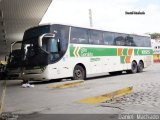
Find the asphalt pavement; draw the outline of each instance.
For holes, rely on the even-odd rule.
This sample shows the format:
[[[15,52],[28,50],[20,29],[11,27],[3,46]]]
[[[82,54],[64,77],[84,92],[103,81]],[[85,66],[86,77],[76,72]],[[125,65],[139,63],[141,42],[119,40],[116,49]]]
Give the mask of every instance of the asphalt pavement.
[[[22,80],[11,81],[7,81],[7,88],[4,107],[4,112],[16,114],[25,114],[37,117],[44,114],[103,114],[139,114],[147,114],[160,113],[160,74],[159,76],[160,70],[160,64],[155,64],[145,69],[144,68],[144,72],[135,74],[129,74],[123,73],[122,75],[112,76],[108,75],[101,77],[87,79],[84,83],[70,88],[49,88],[49,86],[61,83],[62,82],[32,82],[36,86],[33,88],[22,88],[21,84]],[[129,94],[122,97],[101,103],[96,104],[92,104],[80,103],[79,100],[87,98],[105,94],[122,88],[128,87],[133,85],[133,92]]]

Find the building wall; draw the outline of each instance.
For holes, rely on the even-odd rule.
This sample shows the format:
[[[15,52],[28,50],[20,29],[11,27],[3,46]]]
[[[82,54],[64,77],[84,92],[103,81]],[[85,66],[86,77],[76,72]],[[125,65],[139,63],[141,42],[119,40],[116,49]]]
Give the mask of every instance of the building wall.
[[[152,39],[152,43],[153,53],[153,61],[156,63],[160,63],[160,40],[156,40]]]

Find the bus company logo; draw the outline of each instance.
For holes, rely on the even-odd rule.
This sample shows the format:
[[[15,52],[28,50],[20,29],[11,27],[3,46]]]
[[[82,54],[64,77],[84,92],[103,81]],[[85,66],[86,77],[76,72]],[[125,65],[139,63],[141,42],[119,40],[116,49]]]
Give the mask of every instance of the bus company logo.
[[[142,50],[142,54],[146,55],[151,54],[150,51],[151,50]]]
[[[93,53],[89,52],[87,48],[84,48],[76,47],[73,53],[75,57],[89,57],[93,56]]]
[[[93,53],[89,52],[87,48],[81,48],[80,51],[80,56],[85,57],[92,57],[93,55]]]

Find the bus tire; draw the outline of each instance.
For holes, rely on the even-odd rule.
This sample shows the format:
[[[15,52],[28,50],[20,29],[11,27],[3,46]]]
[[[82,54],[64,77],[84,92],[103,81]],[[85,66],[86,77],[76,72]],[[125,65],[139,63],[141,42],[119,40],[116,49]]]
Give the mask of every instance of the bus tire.
[[[142,72],[144,68],[144,65],[143,61],[139,61],[137,72]]]
[[[137,64],[134,60],[131,65],[131,70],[128,70],[125,72],[129,73],[133,73],[131,74],[137,73],[138,69],[138,68]]]
[[[85,69],[80,65],[76,65],[73,72],[73,80],[84,80],[85,78]]]

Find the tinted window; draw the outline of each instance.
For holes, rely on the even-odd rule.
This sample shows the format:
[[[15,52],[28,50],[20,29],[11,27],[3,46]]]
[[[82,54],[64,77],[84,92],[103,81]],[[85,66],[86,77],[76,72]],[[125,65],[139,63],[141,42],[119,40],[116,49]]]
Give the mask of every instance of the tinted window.
[[[70,42],[73,43],[86,44],[88,43],[88,30],[86,29],[74,27],[72,27],[71,32],[71,38]]]
[[[30,39],[37,37],[45,33],[48,33],[50,30],[50,26],[48,25],[44,26],[40,26],[32,28],[29,29],[25,31],[23,38],[24,41]]]
[[[102,45],[100,44],[108,45],[125,46],[130,46],[145,47],[149,47],[151,46],[151,42],[149,37],[133,35],[126,34],[120,33],[108,32],[104,32],[97,30],[89,30],[84,28],[72,27],[71,32],[71,37],[70,41],[71,43],[86,44],[93,44]]]
[[[106,45],[113,45],[114,38],[114,34],[109,32],[103,32],[103,37],[105,46]]]
[[[123,34],[115,33],[114,41],[114,45],[123,46],[125,45],[125,35]]]
[[[103,44],[102,32],[101,31],[91,30],[90,31],[90,38],[89,43],[94,44]]]
[[[134,36],[134,41],[136,45],[136,46],[141,47],[143,47],[144,43],[144,41],[142,37],[138,36]]]
[[[56,25],[52,25],[51,28],[51,32],[56,34],[56,39],[59,40],[60,44],[60,51],[65,52],[67,50],[69,35],[69,27],[68,26],[58,25],[54,24]]]
[[[69,36],[69,27],[60,27],[62,28],[58,30],[60,30],[60,41],[61,51],[66,51],[67,49]]]
[[[151,47],[151,42],[150,38],[146,37],[144,37],[144,47]]]
[[[132,36],[126,36],[125,41],[125,45],[128,46],[137,46],[135,44]]]

